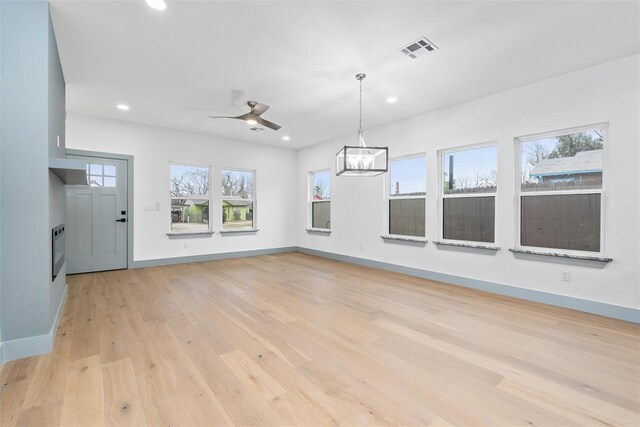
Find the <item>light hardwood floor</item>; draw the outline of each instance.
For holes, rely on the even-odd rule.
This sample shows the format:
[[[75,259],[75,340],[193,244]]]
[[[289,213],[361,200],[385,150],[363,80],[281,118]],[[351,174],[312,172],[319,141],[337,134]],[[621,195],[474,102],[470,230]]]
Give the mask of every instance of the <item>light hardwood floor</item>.
[[[473,291],[393,273],[295,253],[201,263],[70,276],[68,300],[51,354],[9,362],[2,368],[1,425],[236,425],[533,425],[540,426],[587,425],[640,425],[640,327],[634,324]]]

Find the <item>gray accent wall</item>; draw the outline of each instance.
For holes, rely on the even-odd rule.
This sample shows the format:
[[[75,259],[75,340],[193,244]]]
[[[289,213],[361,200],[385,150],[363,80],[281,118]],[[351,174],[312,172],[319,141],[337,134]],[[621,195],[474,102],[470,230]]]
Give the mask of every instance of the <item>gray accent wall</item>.
[[[0,273],[1,280],[0,329],[4,347],[10,341],[50,334],[66,285],[64,270],[52,284],[51,275],[51,225],[64,222],[64,186],[48,169],[49,156],[63,157],[64,149],[65,87],[49,13],[49,3],[45,1],[0,1],[2,57],[1,95],[2,137],[0,182],[1,186],[0,207],[1,258]],[[60,134],[60,148],[56,142]]]
[[[3,18],[4,14],[4,8],[0,2],[0,167],[3,167],[2,157],[3,151],[2,147],[4,138],[3,128],[4,118],[4,104],[2,103],[4,82],[3,77],[3,48],[4,32],[2,29],[4,26]],[[0,364],[3,360],[2,335],[2,285],[3,281],[2,274],[2,249],[4,238],[3,240],[2,226],[0,225]],[[2,213],[2,198],[0,195],[0,224],[4,223],[3,222],[4,217]],[[3,182],[1,170],[0,172],[0,191],[3,190],[2,184]]]
[[[65,158],[65,131],[66,109],[66,98],[65,81],[60,61],[53,25],[49,12],[47,19],[48,39],[48,149],[49,157]],[[49,230],[66,222],[65,193],[64,183],[50,170],[49,175]],[[64,295],[66,284],[66,269],[64,264],[61,270],[49,288],[49,325],[53,324]],[[49,282],[52,276],[52,264],[48,261],[49,275]],[[49,251],[48,260],[50,260],[52,247],[50,242],[48,246]]]

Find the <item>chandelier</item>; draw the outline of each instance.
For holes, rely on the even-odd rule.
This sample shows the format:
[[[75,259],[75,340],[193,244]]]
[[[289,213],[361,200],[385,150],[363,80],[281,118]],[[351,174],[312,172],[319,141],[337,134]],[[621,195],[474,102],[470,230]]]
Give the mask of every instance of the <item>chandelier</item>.
[[[388,147],[370,147],[366,146],[363,136],[362,121],[362,81],[367,76],[363,73],[359,73],[355,76],[360,84],[360,117],[356,145],[349,146],[345,146],[336,154],[336,175],[353,176],[374,176],[379,175],[388,171]]]

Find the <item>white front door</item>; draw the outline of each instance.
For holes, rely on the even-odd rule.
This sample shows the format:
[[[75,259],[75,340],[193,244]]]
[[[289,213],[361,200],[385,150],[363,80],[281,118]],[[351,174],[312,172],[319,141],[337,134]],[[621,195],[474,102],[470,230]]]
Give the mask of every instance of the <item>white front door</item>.
[[[127,220],[128,216],[127,195],[127,160],[72,156],[68,157],[87,161],[90,186],[66,186],[66,254],[66,270],[68,274],[127,268],[127,239],[128,229]]]

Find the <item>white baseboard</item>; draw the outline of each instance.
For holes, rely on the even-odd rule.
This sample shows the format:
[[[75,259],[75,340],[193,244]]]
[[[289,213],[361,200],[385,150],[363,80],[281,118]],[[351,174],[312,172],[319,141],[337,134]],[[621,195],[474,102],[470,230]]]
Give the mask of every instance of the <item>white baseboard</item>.
[[[0,343],[0,363],[26,357],[33,356],[50,352],[53,348],[55,340],[58,324],[62,314],[67,299],[68,287],[65,283],[63,295],[58,306],[55,318],[50,330],[47,334],[5,341]]]

